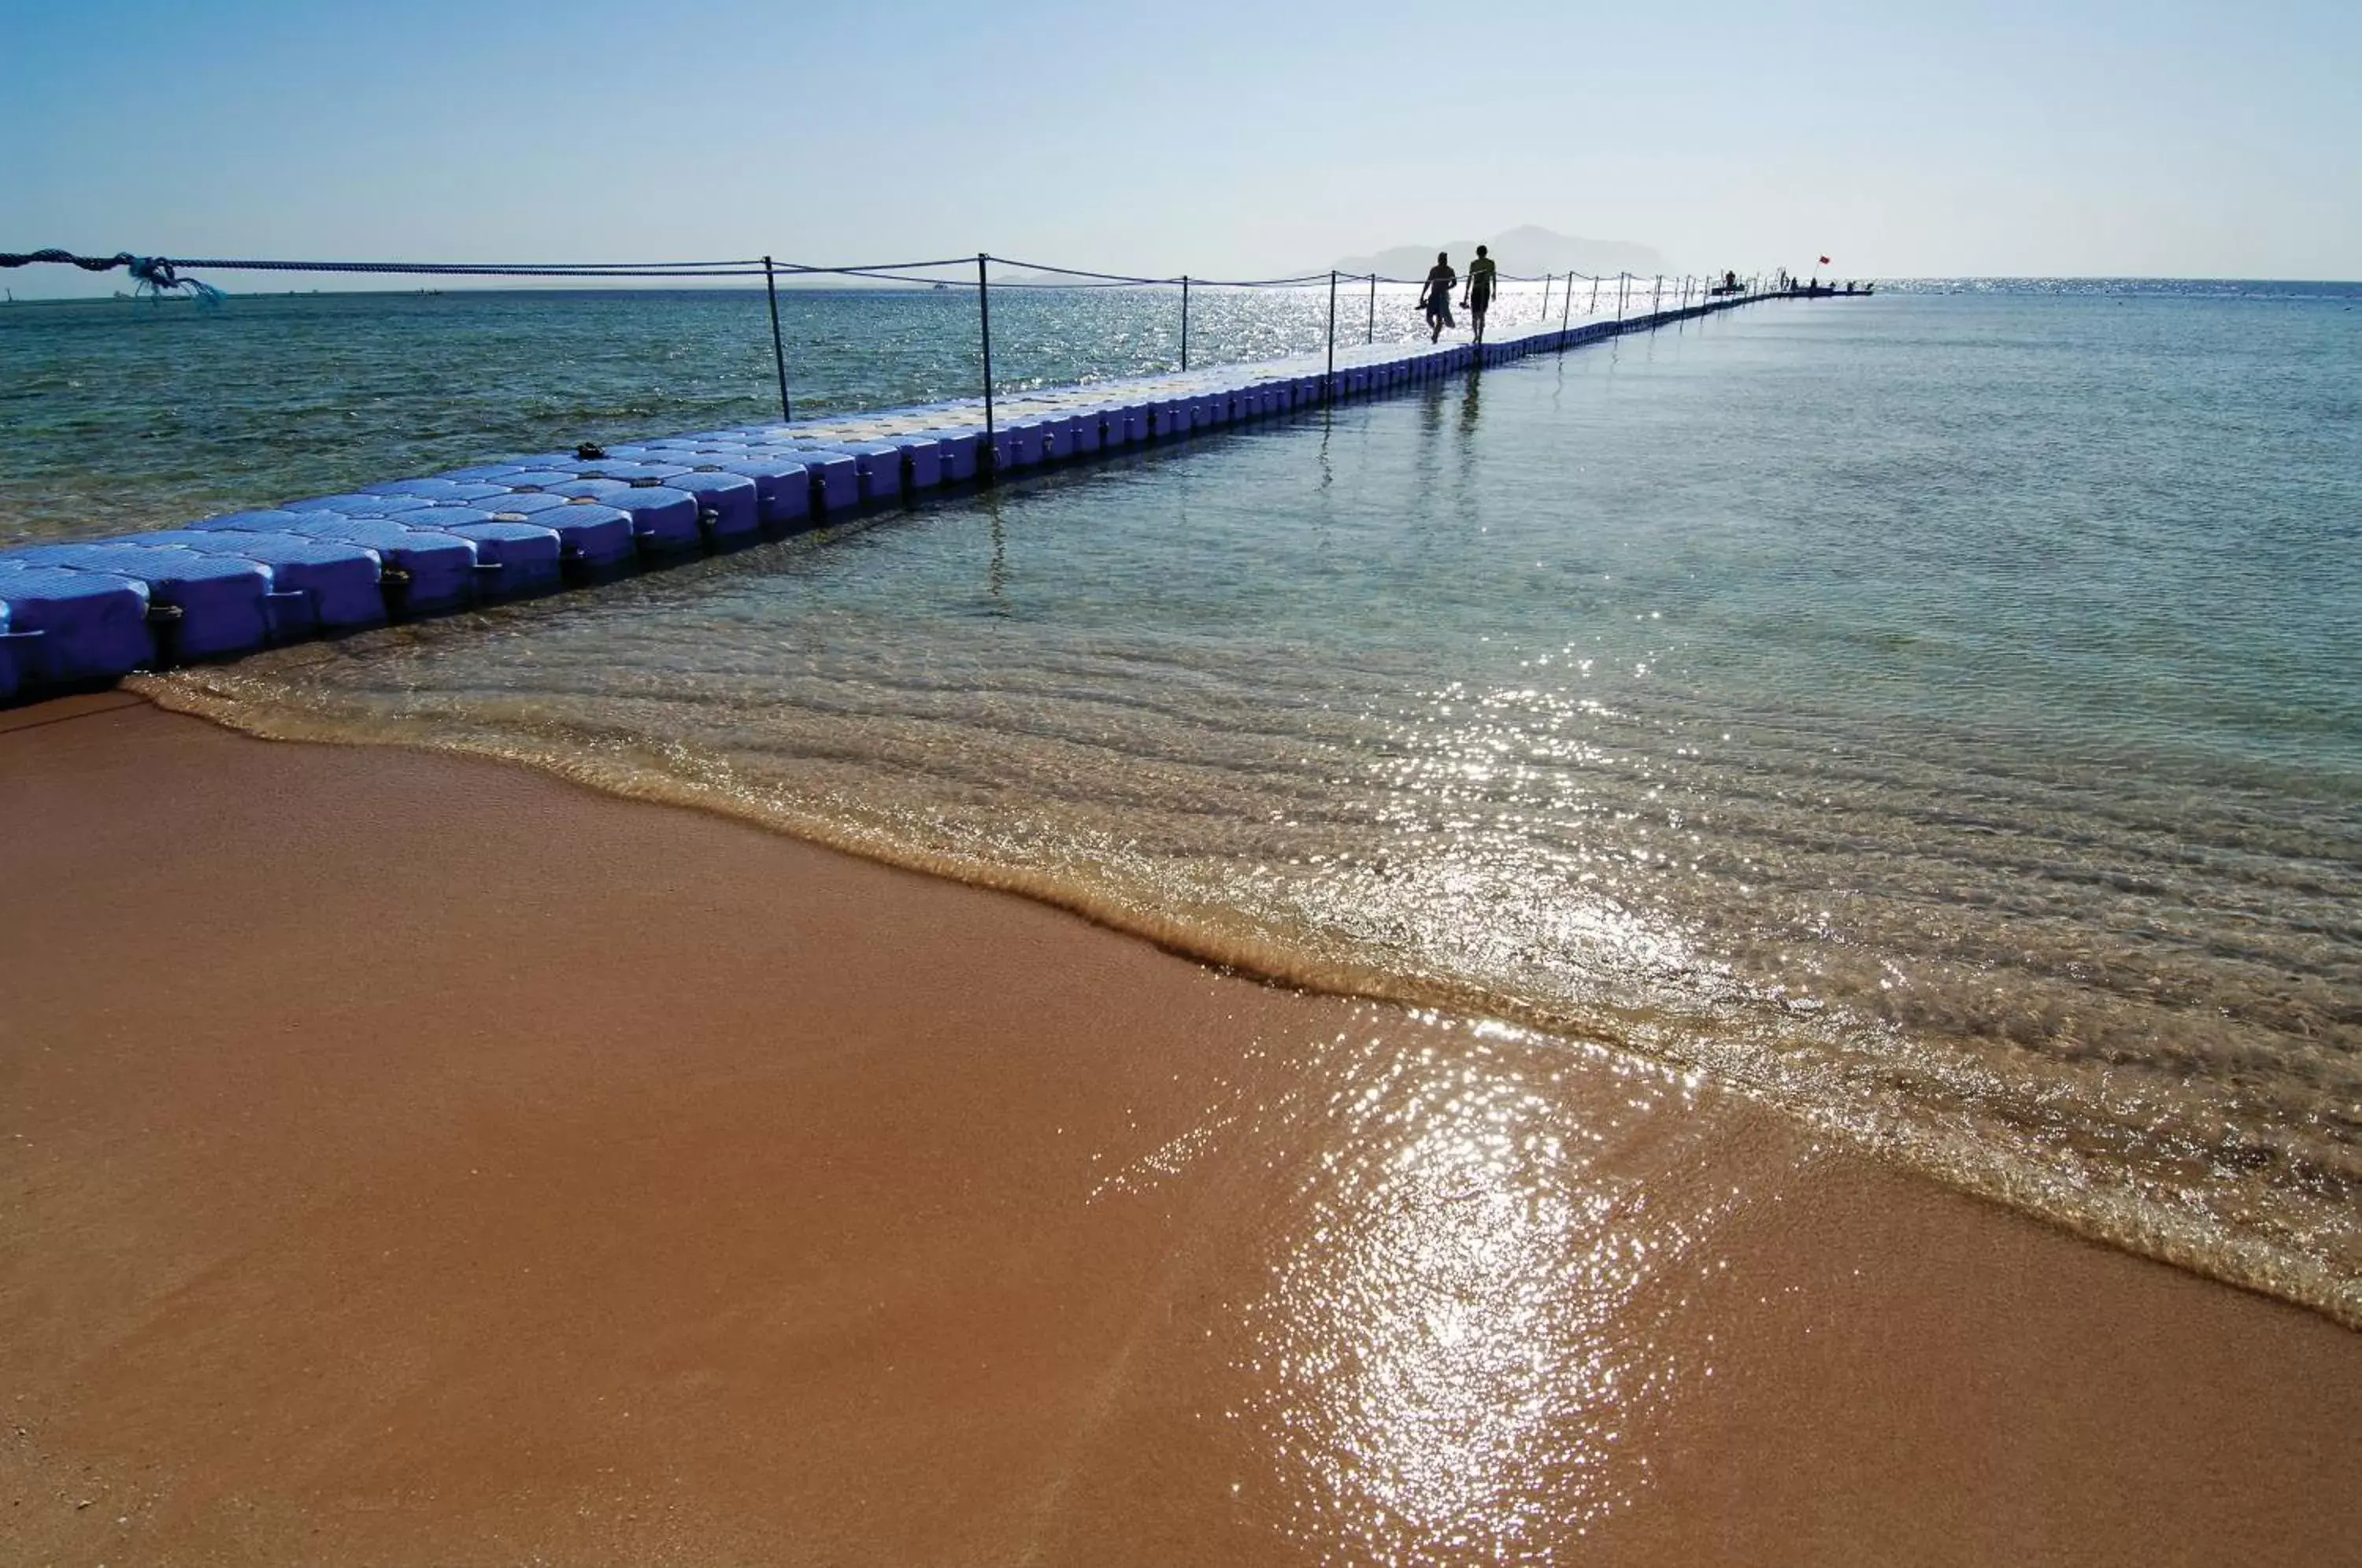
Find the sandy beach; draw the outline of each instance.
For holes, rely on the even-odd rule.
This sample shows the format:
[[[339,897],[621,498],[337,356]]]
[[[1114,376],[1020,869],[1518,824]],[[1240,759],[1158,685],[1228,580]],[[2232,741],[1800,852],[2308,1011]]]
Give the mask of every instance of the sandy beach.
[[[2331,1562],[2362,1541],[2362,1339],[2304,1311],[2096,1246],[1822,1144],[1785,1118],[1645,1065],[1503,1030],[1260,986],[1018,899],[912,876],[695,812],[609,799],[516,767],[392,750],[263,744],[110,693],[0,712],[0,1557],[14,1562],[327,1563]]]

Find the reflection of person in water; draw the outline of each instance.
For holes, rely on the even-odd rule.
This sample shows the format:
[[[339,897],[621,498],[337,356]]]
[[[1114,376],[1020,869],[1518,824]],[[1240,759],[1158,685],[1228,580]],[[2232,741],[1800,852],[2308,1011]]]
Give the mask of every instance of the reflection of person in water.
[[[1431,329],[1430,343],[1440,340],[1440,330],[1454,325],[1451,314],[1451,296],[1458,277],[1449,263],[1448,253],[1439,252],[1438,261],[1428,275],[1424,301],[1425,316]]]

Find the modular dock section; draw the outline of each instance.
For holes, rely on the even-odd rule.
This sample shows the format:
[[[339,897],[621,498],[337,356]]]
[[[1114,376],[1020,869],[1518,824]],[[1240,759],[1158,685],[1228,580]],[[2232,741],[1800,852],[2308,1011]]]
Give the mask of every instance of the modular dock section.
[[[1357,346],[1326,357],[1212,367],[1180,373],[829,419],[706,431],[571,453],[519,454],[440,474],[194,522],[180,528],[0,550],[0,703],[114,679],[137,669],[233,657],[269,646],[554,590],[572,580],[668,562],[833,522],[948,487],[1078,462],[1140,445],[1187,441],[1231,425],[1304,414],[1339,402],[1385,395],[1462,370],[1660,327],[1751,303],[1759,294],[1449,347]]]

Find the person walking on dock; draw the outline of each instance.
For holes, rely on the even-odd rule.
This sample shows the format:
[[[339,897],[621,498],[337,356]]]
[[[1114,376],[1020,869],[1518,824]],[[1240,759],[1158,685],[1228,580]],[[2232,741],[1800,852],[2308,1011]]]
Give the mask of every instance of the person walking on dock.
[[[1485,318],[1496,284],[1496,265],[1489,257],[1485,246],[1479,244],[1468,275],[1469,292],[1463,303],[1470,312],[1474,342],[1481,344],[1483,340]]]
[[[1439,252],[1437,264],[1430,270],[1426,282],[1423,304],[1426,319],[1430,327],[1430,343],[1439,340],[1441,330],[1454,325],[1451,313],[1451,295],[1459,280],[1449,261],[1448,253]]]

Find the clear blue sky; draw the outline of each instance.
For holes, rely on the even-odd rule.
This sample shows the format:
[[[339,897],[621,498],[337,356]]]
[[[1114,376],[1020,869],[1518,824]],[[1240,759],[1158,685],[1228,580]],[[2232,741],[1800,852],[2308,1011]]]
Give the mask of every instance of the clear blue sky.
[[[1324,264],[1341,255],[1536,225],[1654,245],[1687,269],[1805,264],[1827,252],[1842,274],[2114,274],[2362,278],[2362,4],[1888,6],[1721,5],[1680,8],[1494,4],[873,4],[486,0],[383,4],[0,0],[0,248],[462,259],[665,259],[774,253],[820,262],[991,251],[1117,270],[1233,275]],[[49,267],[0,275],[22,295],[70,283]]]

